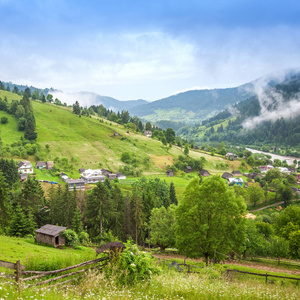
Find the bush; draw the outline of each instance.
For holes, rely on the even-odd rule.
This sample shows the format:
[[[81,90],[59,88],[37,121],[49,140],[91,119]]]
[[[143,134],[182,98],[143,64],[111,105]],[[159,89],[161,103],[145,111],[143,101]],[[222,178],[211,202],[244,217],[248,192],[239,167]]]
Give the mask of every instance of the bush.
[[[136,245],[128,241],[126,244],[126,249],[119,255],[115,261],[111,261],[108,265],[106,269],[106,276],[112,276],[115,278],[118,285],[132,285],[136,284],[141,281],[146,280],[151,278],[151,274],[159,273],[160,269],[152,264],[152,256],[148,253],[139,251]]]
[[[77,244],[78,242],[78,236],[75,231],[74,231],[70,229],[66,229],[66,230],[62,232],[61,236],[65,237],[65,240],[66,246],[73,246]]]
[[[88,244],[90,242],[89,235],[87,232],[81,231],[83,232],[80,232],[78,236],[79,238],[80,243],[84,244]]]
[[[8,119],[5,115],[4,117],[1,117],[1,123],[4,124],[8,123]]]

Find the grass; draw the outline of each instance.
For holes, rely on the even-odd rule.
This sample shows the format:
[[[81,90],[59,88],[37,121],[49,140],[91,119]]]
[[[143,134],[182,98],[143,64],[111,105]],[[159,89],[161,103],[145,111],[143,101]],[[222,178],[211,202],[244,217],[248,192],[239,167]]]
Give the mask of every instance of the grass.
[[[28,239],[4,236],[0,236],[0,260],[8,261],[15,263],[18,259],[24,265],[26,270],[53,270],[66,267],[77,263],[96,258],[95,252],[93,249],[85,247],[79,247],[78,250],[69,248],[58,249],[50,246],[44,246],[36,244],[33,238],[28,238]]]

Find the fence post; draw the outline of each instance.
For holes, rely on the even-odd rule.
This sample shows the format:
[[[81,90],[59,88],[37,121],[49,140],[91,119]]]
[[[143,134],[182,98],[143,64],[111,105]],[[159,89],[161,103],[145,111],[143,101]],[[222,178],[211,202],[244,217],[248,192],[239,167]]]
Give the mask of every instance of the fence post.
[[[190,272],[190,265],[188,265],[188,275]]]
[[[19,292],[22,290],[22,273],[20,260],[19,259],[16,263],[15,268],[16,266],[16,281],[18,286]]]
[[[267,279],[268,275],[266,272],[266,285],[268,283]]]

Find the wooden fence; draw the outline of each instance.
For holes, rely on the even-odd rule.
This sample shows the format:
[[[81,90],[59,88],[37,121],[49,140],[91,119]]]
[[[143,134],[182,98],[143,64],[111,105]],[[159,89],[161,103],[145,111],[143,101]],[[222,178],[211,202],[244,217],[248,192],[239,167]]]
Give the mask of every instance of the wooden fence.
[[[105,266],[108,260],[109,256],[108,255],[104,256],[104,257],[88,261],[75,265],[62,269],[50,271],[25,271],[25,266],[21,265],[19,260],[15,263],[8,262],[4,261],[0,261],[0,267],[15,270],[14,274],[4,273],[0,273],[0,277],[3,277],[10,280],[14,280],[18,286],[20,290],[36,286],[40,286],[43,285],[70,277],[73,277],[67,280],[61,281],[55,284],[50,285],[51,287],[65,284],[79,278],[88,271],[93,269],[100,270]],[[62,273],[61,275],[57,276],[58,273]],[[33,283],[28,284],[29,280]],[[87,268],[82,268],[87,266]],[[71,272],[70,270],[75,270]]]
[[[254,275],[258,276],[265,277],[266,284],[268,281],[268,277],[270,277],[286,279],[300,281],[300,278],[290,277],[276,275],[268,274],[269,273],[264,274],[249,272],[244,271],[236,270],[227,269],[226,271],[228,275],[230,272],[237,273],[241,273],[250,275]]]

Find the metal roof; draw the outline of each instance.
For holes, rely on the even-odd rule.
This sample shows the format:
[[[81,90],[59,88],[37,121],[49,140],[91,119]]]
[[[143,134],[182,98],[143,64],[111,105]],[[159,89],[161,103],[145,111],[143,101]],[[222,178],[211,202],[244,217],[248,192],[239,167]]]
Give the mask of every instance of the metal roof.
[[[63,231],[68,228],[66,227],[59,226],[48,224],[46,224],[34,232],[44,234],[52,236],[57,236]]]

